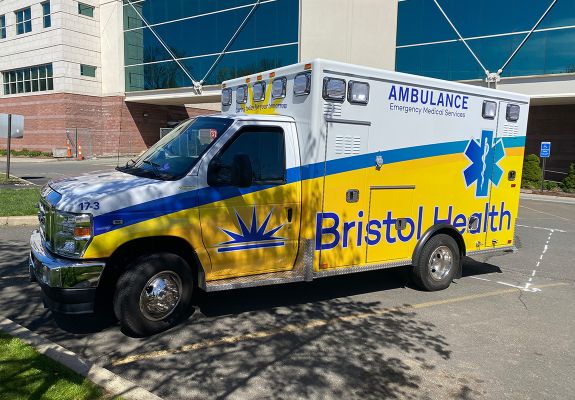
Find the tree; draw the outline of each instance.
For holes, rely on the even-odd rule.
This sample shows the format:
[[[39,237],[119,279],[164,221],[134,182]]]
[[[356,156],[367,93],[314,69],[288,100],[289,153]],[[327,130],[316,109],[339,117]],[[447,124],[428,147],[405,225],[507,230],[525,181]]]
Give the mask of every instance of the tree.
[[[522,187],[529,188],[537,188],[540,186],[542,177],[542,171],[540,167],[540,162],[539,158],[534,154],[530,154],[525,158],[523,166],[522,182],[521,183]]]
[[[565,191],[575,191],[575,163],[571,163],[569,168],[568,173],[563,182],[564,187]]]

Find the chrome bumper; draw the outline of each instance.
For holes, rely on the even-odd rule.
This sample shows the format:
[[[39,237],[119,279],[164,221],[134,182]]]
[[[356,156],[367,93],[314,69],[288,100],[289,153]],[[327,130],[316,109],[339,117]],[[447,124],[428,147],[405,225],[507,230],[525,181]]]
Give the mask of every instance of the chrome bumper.
[[[58,257],[47,251],[43,245],[41,235],[39,231],[35,230],[32,234],[30,242],[31,248],[29,260],[29,266],[32,277],[33,274],[42,286],[47,286],[51,288],[74,289],[84,289],[97,287],[100,278],[105,266],[105,262],[92,260],[90,261],[74,260]]]

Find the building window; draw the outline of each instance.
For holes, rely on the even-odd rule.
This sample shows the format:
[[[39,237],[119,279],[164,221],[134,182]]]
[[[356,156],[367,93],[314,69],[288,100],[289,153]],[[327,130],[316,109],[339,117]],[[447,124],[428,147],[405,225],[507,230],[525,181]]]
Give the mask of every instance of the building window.
[[[94,66],[87,65],[81,64],[80,67],[80,72],[82,76],[95,77],[96,75],[96,67]]]
[[[0,39],[5,39],[6,37],[6,28],[5,15],[0,15]]]
[[[51,27],[50,3],[51,2],[48,1],[41,3],[43,11],[43,28],[47,28]]]
[[[81,16],[82,15],[89,17],[94,17],[94,6],[78,2],[78,12]]]
[[[15,12],[16,16],[16,34],[22,34],[30,32],[32,30],[31,19],[31,10],[29,6],[28,8],[22,9]]]
[[[5,95],[53,90],[53,77],[52,64],[45,64],[47,65],[42,65],[24,68],[16,70],[8,71],[3,72],[4,92]]]

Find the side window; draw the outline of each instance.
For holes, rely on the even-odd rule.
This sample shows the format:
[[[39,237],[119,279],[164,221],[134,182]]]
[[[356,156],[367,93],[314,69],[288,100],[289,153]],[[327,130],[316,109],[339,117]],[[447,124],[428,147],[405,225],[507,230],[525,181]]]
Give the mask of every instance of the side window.
[[[220,185],[232,185],[232,172],[234,157],[239,154],[244,154],[248,156],[251,162],[253,173],[253,184],[281,184],[285,182],[285,156],[284,133],[281,128],[273,127],[247,127],[240,130],[236,136],[210,163],[210,180],[211,184]]]

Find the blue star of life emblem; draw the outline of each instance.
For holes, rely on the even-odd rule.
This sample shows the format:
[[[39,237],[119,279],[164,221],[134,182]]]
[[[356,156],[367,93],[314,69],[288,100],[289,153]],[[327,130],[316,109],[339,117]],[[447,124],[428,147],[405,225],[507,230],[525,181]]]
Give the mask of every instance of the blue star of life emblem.
[[[236,210],[235,212],[236,218],[242,233],[238,233],[225,229],[219,228],[233,240],[220,243],[222,247],[218,248],[218,252],[228,252],[233,251],[272,247],[276,247],[285,245],[285,238],[273,236],[285,225],[283,224],[273,228],[266,232],[267,226],[273,212],[273,208],[268,214],[262,224],[258,226],[256,211],[255,205],[252,210],[252,219],[250,229]]]
[[[476,181],[476,197],[486,197],[488,193],[489,183],[490,181],[497,186],[503,174],[503,169],[496,164],[505,156],[503,143],[501,139],[493,140],[493,131],[483,130],[480,140],[471,139],[465,150],[464,154],[473,163],[464,170],[465,183],[467,187],[471,186]]]

